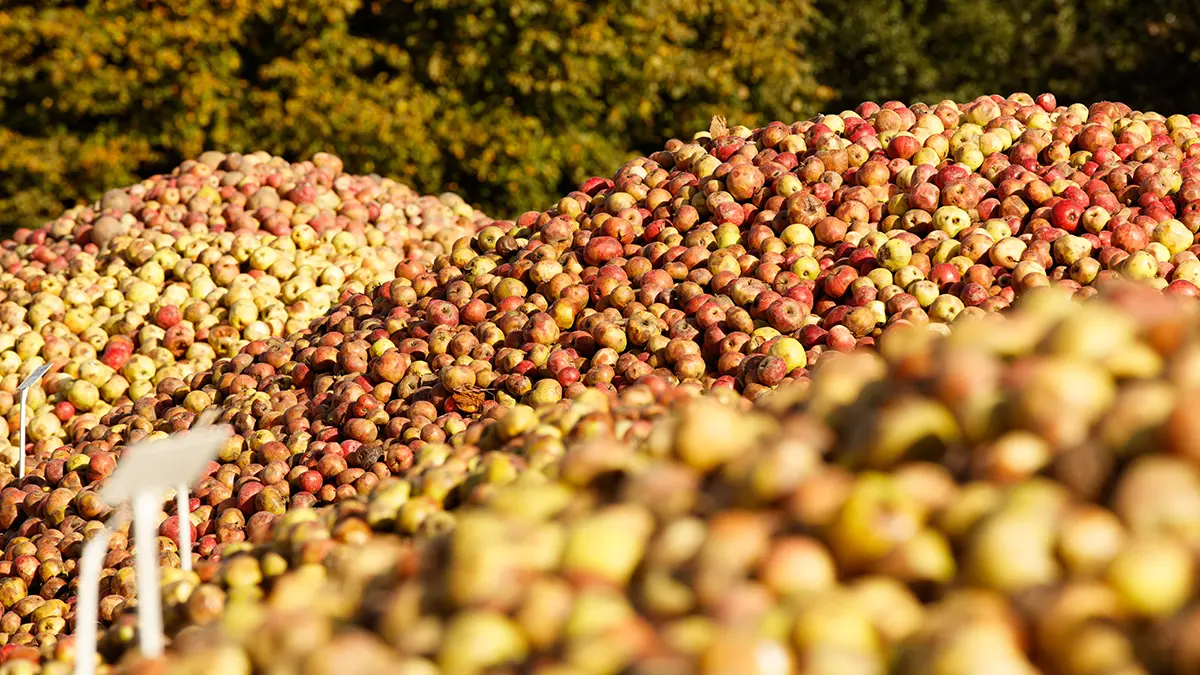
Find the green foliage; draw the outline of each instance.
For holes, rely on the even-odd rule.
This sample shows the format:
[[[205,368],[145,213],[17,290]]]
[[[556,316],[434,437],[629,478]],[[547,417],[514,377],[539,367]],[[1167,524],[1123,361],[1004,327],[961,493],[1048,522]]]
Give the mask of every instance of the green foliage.
[[[286,0],[0,0],[0,142],[0,228],[36,223],[68,205],[173,165],[206,149],[265,150],[297,159],[321,150],[338,153],[352,171],[393,175],[423,191],[456,190],[495,214],[544,207],[592,173],[609,173],[628,156],[660,146],[665,138],[703,128],[716,110],[743,124],[813,114],[832,93],[815,82],[804,40],[811,15],[808,0],[649,0],[633,4],[616,0]]]

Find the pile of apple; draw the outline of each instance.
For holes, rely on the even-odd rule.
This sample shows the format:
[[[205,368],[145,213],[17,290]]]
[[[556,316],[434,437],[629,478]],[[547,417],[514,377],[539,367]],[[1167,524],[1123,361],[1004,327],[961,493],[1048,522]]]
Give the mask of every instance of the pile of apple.
[[[932,105],[889,103],[751,130],[714,119],[710,129],[621,166],[610,178],[592,178],[546,210],[492,222],[454,196],[422,197],[387,179],[351,176],[328,154],[295,165],[267,156],[206,154],[174,171],[105,197],[0,246],[0,407],[10,445],[17,441],[15,386],[41,362],[55,365],[30,397],[30,475],[21,480],[0,468],[0,635],[20,658],[66,658],[80,543],[113,511],[96,493],[130,442],[187,430],[209,409],[234,435],[193,489],[191,523],[181,523],[165,495],[158,548],[165,565],[178,565],[177,535],[192,536],[201,578],[171,576],[176,629],[220,613],[205,600],[185,611],[198,581],[246,573],[250,588],[296,564],[318,565],[338,549],[379,536],[443,542],[463,507],[488,509],[500,488],[515,481],[596,482],[599,500],[619,498],[608,479],[628,452],[653,443],[668,403],[700,396],[737,407],[829,390],[840,417],[822,418],[859,471],[888,470],[903,447],[943,449],[930,465],[957,481],[1033,482],[1091,434],[1102,413],[1122,420],[1093,370],[1035,368],[1039,345],[1017,341],[996,353],[1034,355],[1009,371],[981,356],[943,381],[905,336],[951,334],[964,324],[1020,333],[1008,307],[1053,286],[1080,302],[1131,281],[1152,296],[1199,294],[1200,118],[1142,113],[1116,103],[1058,106],[1051,96],[1014,95]],[[107,659],[118,658],[132,641],[133,554],[125,531],[114,540],[101,587]],[[956,532],[937,530],[870,570],[899,579],[919,595],[927,582],[948,583]],[[1097,320],[1070,339],[1102,351],[1112,378],[1154,376],[1167,348],[1149,336],[1109,350],[1114,323]],[[898,344],[896,372],[912,389],[852,385],[876,366],[839,356]],[[261,555],[299,520],[312,536],[265,562]],[[1020,388],[1012,404],[1029,417],[1001,417],[994,404]],[[1050,303],[1040,321],[1054,323],[1071,306]],[[838,377],[812,378],[825,363],[845,363]],[[585,472],[572,462],[572,448],[590,448]],[[692,415],[690,424],[710,436],[726,432]],[[1068,381],[1095,384],[1075,398],[1063,388]],[[247,551],[258,556],[259,573],[243,570]],[[1030,369],[1045,381],[1022,390]]]

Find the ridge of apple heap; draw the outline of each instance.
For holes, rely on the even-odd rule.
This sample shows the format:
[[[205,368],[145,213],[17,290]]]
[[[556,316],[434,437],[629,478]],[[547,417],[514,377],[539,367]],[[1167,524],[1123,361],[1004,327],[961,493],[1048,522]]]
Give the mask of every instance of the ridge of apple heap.
[[[243,408],[237,432],[294,448],[337,451],[367,471],[377,459],[394,472],[406,465],[414,444],[451,441],[499,406],[549,404],[589,386],[615,390],[649,377],[659,386],[731,387],[753,399],[784,381],[802,377],[824,352],[870,346],[889,326],[931,322],[944,329],[960,316],[1002,309],[1022,291],[1054,283],[1087,298],[1106,280],[1129,278],[1174,292],[1195,294],[1199,185],[1195,156],[1200,152],[1189,118],[1166,121],[1109,104],[1060,108],[1014,96],[1011,101],[983,99],[963,107],[861,109],[872,121],[850,114],[790,125],[727,129],[719,119],[693,143],[668,142],[665,150],[626,164],[612,179],[591,179],[548,211],[495,222],[458,241],[429,265],[407,260],[396,267],[396,279],[351,297],[299,333],[280,341],[257,343],[190,383],[199,408],[210,400]],[[981,151],[1028,122],[1006,153],[992,152],[969,174]],[[914,162],[931,162],[945,150],[959,161],[911,164],[903,143],[924,137],[925,147],[909,155]],[[266,395],[281,399],[252,415],[245,401]],[[1074,220],[1055,217],[1078,207],[1090,215]],[[1068,139],[1088,148],[1061,158]]]
[[[290,508],[362,501],[393,475],[411,477],[394,518],[379,519],[380,528],[428,536],[454,521],[445,510],[486,497],[486,484],[523,469],[553,470],[562,454],[562,429],[515,442],[494,424],[518,401],[526,423],[590,387],[615,393],[637,383],[657,395],[732,389],[754,400],[779,384],[801,379],[829,353],[870,346],[892,328],[927,323],[943,331],[959,319],[1001,309],[1030,289],[1056,284],[1086,298],[1106,281],[1124,277],[1182,294],[1195,294],[1197,186],[1194,118],[1133,112],[1118,104],[1060,107],[1045,97],[1014,96],[932,106],[866,103],[855,112],[753,130],[715,123],[691,142],[669,141],[664,150],[623,166],[611,179],[592,178],[548,211],[479,227],[470,236],[440,238],[441,252],[397,264],[392,282],[350,291],[311,327],[284,337],[250,341],[240,352],[188,377],[158,377],[152,394],[116,406],[89,429],[76,423],[60,447],[36,463],[34,479],[0,490],[0,516],[11,551],[74,545],[86,527],[107,512],[91,488],[112,469],[123,445],[146,435],[188,428],[199,410],[217,404],[238,435],[196,492],[193,520],[202,558],[266,535],[267,525]],[[586,414],[584,430],[613,428],[635,437],[646,429],[640,421],[614,422],[607,411]],[[127,567],[131,560],[119,541],[109,572]],[[72,577],[50,566],[52,596]],[[122,586],[109,604],[111,620],[125,606]],[[19,642],[52,643],[22,629]],[[171,537],[180,525],[169,517],[161,532]],[[163,538],[168,563],[175,545]]]
[[[1196,291],[1196,202],[1200,198],[1195,119],[1135,112],[1117,103],[1064,106],[1018,94],[936,106],[865,103],[857,111],[753,130],[716,123],[692,142],[669,141],[664,150],[628,164],[611,179],[592,178],[546,213],[533,212],[467,240],[461,230],[438,233],[439,246],[456,251],[434,269],[433,255],[400,271],[418,283],[392,300],[390,286],[373,294],[412,310],[405,321],[492,324],[516,307],[523,316],[508,316],[506,330],[531,322],[531,342],[558,339],[575,352],[570,367],[560,357],[550,368],[568,388],[576,370],[593,385],[633,380],[649,371],[746,388],[752,397],[818,358],[821,351],[870,344],[882,328],[897,320],[949,322],[961,311],[1001,309],[1022,288],[1056,282],[1086,293],[1096,279],[1122,275],[1189,294]],[[153,298],[158,264],[152,260],[146,284],[126,278],[138,301],[120,318],[106,317],[107,331],[135,337],[138,355],[128,358],[129,344],[115,339],[110,359],[135,361],[119,378],[90,362],[51,396],[63,417],[96,401],[101,411],[128,390],[141,395],[164,378],[187,375],[192,367],[171,368],[168,351],[188,351],[189,330],[139,328],[143,297]],[[285,193],[266,186],[252,204],[268,230],[306,221],[355,224],[383,207],[353,198],[341,214],[325,207],[338,190],[321,193],[319,181]],[[180,217],[198,231],[259,223],[243,206],[214,207],[203,194],[182,204],[138,211],[133,191],[109,193],[109,214],[130,207],[159,228]],[[251,311],[247,277],[233,276],[241,288],[212,301],[193,301],[192,319],[243,300],[229,319],[250,330],[229,341],[226,327],[214,337],[222,355],[230,355],[249,338],[265,337],[260,313],[287,324],[284,308]],[[91,299],[70,292],[79,310],[66,317],[65,303],[48,298],[31,313],[42,334],[72,333],[44,317],[61,310],[70,330],[89,331],[87,313],[112,314],[103,304],[122,301],[107,292]],[[75,346],[32,335],[0,363],[15,370],[22,355],[71,353]],[[102,233],[122,221],[85,209],[47,225],[66,234],[103,220]],[[239,257],[248,269],[273,261],[249,258],[250,240],[243,239],[213,278],[229,278]],[[524,397],[526,383],[502,369],[544,365],[512,356],[514,364],[498,363],[510,397]],[[62,437],[45,403],[34,435]],[[284,334],[327,305],[311,306],[293,309],[294,322],[269,331]],[[168,296],[205,293],[189,282],[173,284]],[[17,315],[33,299],[25,289],[5,311]],[[410,247],[438,230],[432,223],[406,237]],[[394,270],[383,255],[373,280],[382,283]],[[259,184],[235,170],[232,177],[248,192]],[[108,340],[94,331],[87,334],[98,351],[107,350]],[[216,350],[197,347],[200,364],[211,362]],[[340,161],[321,155],[326,171],[340,171]],[[184,273],[213,276],[202,264],[192,264]],[[286,171],[271,170],[272,182],[290,181]],[[128,252],[135,258],[150,253],[144,243]],[[35,260],[53,253],[41,247],[28,251]],[[262,274],[254,287],[270,285],[273,274]],[[83,383],[70,401],[70,383]],[[209,164],[229,161],[208,154]]]
[[[29,398],[31,454],[43,457],[65,440],[73,423],[88,427],[113,406],[141,399],[165,379],[180,379],[209,369],[216,358],[235,355],[248,341],[289,334],[325,312],[347,291],[360,292],[372,283],[389,279],[396,264],[406,258],[430,260],[461,235],[491,221],[452,194],[425,198],[393,180],[345,173],[338,157],[319,152],[310,161],[291,163],[265,153],[229,154],[211,152],[127,188],[109,190],[94,204],[75,207],[39,228],[18,230],[13,239],[0,243],[0,444],[6,464],[14,464],[18,433],[14,389],[27,374],[45,362],[55,367]]]

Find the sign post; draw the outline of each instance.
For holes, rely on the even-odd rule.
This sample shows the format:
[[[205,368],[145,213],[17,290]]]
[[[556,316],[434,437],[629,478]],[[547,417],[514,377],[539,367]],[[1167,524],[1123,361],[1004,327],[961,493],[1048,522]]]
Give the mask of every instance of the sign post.
[[[134,558],[138,592],[137,613],[139,644],[143,657],[156,658],[163,653],[163,624],[157,539],[154,528],[154,513],[159,507],[155,491],[140,490],[132,495],[133,517],[133,532],[136,549]]]
[[[176,489],[176,507],[179,530],[178,535],[178,544],[181,569],[188,571],[192,570],[191,550],[192,546],[191,537],[190,506],[189,501],[190,499],[188,485],[182,482]]]
[[[190,492],[188,483],[182,482],[176,488],[176,505],[178,530],[178,545],[181,569],[185,571],[192,571],[191,553],[192,549],[190,516]],[[200,414],[194,423],[193,430],[205,427],[210,427],[216,418],[216,412],[215,408],[209,408]]]
[[[18,478],[24,478],[26,466],[26,435],[27,413],[27,401],[28,391],[51,369],[51,364],[47,363],[36,368],[18,387],[20,416],[19,429]]]
[[[75,675],[93,675],[95,671],[95,663],[97,650],[98,626],[99,583],[103,568],[103,562],[112,534],[124,521],[124,514],[118,514],[111,519],[84,546],[79,565],[79,584],[76,605],[75,644]]]

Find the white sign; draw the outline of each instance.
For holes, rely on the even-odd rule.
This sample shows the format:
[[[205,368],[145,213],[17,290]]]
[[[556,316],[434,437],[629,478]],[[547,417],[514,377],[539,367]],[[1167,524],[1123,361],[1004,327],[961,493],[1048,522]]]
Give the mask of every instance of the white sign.
[[[137,605],[139,644],[142,655],[151,659],[159,657],[163,650],[163,623],[155,526],[155,515],[161,505],[160,497],[168,488],[182,486],[180,493],[186,503],[187,486],[197,478],[231,436],[230,431],[205,424],[166,438],[139,441],[128,448],[120,464],[100,491],[100,497],[111,506],[130,504],[132,509],[138,601]],[[76,675],[92,675],[94,669],[99,577],[110,531],[106,528],[86,545],[81,563],[79,595],[76,613]],[[181,513],[180,528],[191,522],[186,504]],[[181,529],[181,536],[190,537],[190,526],[186,533]],[[190,565],[190,549],[186,558]]]
[[[37,383],[51,368],[51,364],[47,363],[36,368],[18,387],[20,418],[18,463],[18,478],[24,478],[26,467],[26,436],[27,398],[29,389]]]
[[[202,426],[169,437],[140,441],[128,447],[119,465],[100,491],[101,498],[111,506],[133,499],[143,492],[161,492],[183,483],[190,483],[200,475],[231,435],[229,431],[214,426]],[[133,519],[139,518],[135,506]]]
[[[46,363],[37,368],[18,386],[17,391],[22,392],[27,390],[35,384],[49,371],[53,364]]]

